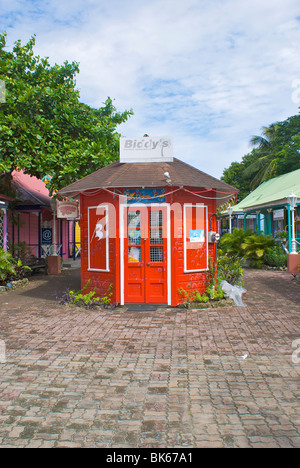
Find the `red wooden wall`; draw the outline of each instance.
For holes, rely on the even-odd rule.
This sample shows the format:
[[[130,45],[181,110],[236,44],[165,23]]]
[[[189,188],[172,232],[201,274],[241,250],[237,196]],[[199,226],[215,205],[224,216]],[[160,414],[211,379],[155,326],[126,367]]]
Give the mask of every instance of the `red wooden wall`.
[[[201,294],[205,291],[206,272],[200,272],[184,273],[184,255],[183,222],[183,216],[184,204],[192,204],[194,205],[203,203],[207,208],[207,233],[209,229],[210,216],[216,212],[216,202],[212,191],[208,192],[204,189],[187,188],[191,192],[200,192],[197,196],[182,190],[174,193],[167,197],[167,201],[175,208],[171,212],[171,231],[172,235],[171,250],[171,259],[172,263],[171,272],[171,286],[172,306],[178,305],[181,301],[181,297],[178,293],[178,289],[182,288],[186,290],[190,289],[195,290],[199,290]],[[208,256],[215,262],[215,244],[208,244]],[[176,204],[180,207],[181,215],[180,221],[176,220]],[[217,230],[215,215],[212,219],[212,230],[215,231]],[[200,197],[202,191],[205,198]],[[175,235],[178,231],[178,236]],[[182,234],[180,237],[180,230]]]
[[[90,279],[90,289],[96,288],[98,294],[102,296],[106,294],[110,285],[113,284],[113,291],[112,302],[116,303],[120,303],[120,251],[119,228],[119,197],[105,191],[101,190],[97,192],[93,191],[82,193],[80,202],[81,208],[81,279],[82,288]],[[182,190],[174,192],[174,187],[170,188],[165,201],[170,204],[171,255],[171,305],[176,307],[181,301],[181,297],[178,293],[178,288],[191,289],[195,289],[203,293],[205,289],[206,271],[185,273],[184,268],[183,210],[184,204],[204,204],[207,208],[207,218],[206,235],[209,229],[210,219],[212,214],[216,213],[216,201],[214,198],[214,192],[199,188],[186,188],[192,192],[199,192],[198,196]],[[88,271],[88,207],[93,207],[101,204],[108,204],[109,208],[110,227],[109,244],[109,271]],[[208,256],[215,262],[215,244],[208,244]],[[213,231],[217,230],[216,216],[212,216],[211,222]],[[202,193],[206,198],[199,197]]]
[[[101,297],[106,295],[111,284],[113,285],[113,290],[112,303],[120,303],[120,277],[119,273],[120,269],[119,254],[119,207],[118,209],[119,200],[110,194],[102,190],[93,195],[93,192],[82,195],[80,199],[81,213],[80,228],[81,226],[81,286],[84,287],[90,279],[89,290],[96,288],[97,294]],[[88,271],[88,208],[101,204],[108,204],[109,208],[110,229],[109,242],[109,272]],[[116,216],[113,216],[112,211],[115,211]]]

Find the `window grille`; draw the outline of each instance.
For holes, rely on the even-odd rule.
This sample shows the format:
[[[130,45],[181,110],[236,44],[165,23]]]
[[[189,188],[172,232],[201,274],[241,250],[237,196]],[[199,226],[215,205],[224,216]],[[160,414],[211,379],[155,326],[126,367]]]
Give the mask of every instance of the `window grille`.
[[[163,244],[162,233],[162,229],[156,228],[151,228],[150,231],[150,242],[152,245],[155,244]]]
[[[162,222],[163,218],[162,214],[162,210],[158,210],[160,211],[150,211],[150,227],[162,227]]]
[[[154,246],[156,247],[151,246],[150,249],[150,262],[163,262],[163,247],[161,246]]]

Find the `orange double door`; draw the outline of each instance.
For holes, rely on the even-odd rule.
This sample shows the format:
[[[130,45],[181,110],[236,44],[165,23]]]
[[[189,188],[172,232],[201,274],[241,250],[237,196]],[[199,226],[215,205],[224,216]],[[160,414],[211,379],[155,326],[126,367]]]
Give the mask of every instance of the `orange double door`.
[[[124,303],[168,303],[168,297],[168,219],[166,206],[138,206],[135,205],[131,206],[127,206],[124,211]]]

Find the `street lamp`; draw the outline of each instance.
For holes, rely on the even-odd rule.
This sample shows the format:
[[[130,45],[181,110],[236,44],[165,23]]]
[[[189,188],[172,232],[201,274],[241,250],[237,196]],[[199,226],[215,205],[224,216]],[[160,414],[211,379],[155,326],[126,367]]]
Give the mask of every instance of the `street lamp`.
[[[295,210],[297,203],[297,197],[292,191],[289,197],[287,197],[288,204],[290,205],[292,217],[292,231],[291,250],[290,254],[297,254],[297,245],[295,235]]]
[[[229,233],[232,233],[232,215],[233,209],[232,207],[228,207],[227,211],[229,215]]]
[[[51,199],[50,203],[53,214],[53,235],[51,251],[52,256],[57,256],[56,245],[56,199]]]

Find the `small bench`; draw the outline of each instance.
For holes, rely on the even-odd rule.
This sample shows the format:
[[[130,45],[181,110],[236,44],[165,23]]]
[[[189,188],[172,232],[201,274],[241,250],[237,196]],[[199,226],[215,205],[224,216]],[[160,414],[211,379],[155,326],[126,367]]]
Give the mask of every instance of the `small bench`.
[[[31,268],[33,274],[34,273],[42,269],[46,270],[45,271],[45,274],[48,274],[48,265],[47,258],[38,258],[33,255],[30,255],[23,260],[23,265]]]

